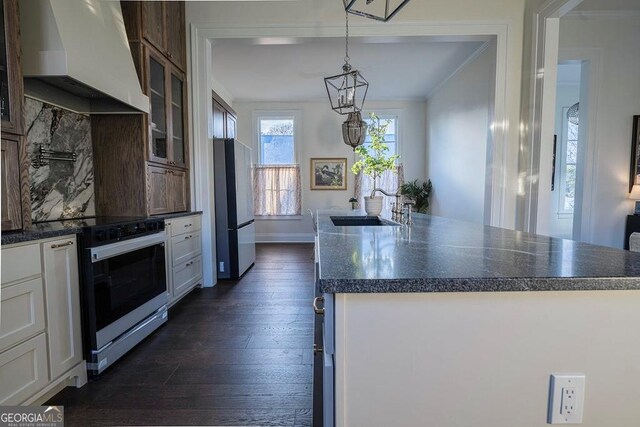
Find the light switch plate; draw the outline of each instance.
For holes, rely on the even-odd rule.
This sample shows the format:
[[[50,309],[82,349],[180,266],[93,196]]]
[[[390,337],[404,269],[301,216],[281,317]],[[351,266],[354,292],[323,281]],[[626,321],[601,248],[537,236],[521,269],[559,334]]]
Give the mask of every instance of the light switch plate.
[[[552,374],[550,380],[549,403],[547,424],[582,424],[585,390],[585,374]]]

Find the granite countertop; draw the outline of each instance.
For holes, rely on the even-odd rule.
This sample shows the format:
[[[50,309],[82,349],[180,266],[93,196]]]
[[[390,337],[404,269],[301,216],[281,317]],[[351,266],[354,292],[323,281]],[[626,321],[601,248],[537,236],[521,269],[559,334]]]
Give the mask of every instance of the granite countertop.
[[[364,212],[319,210],[318,217],[319,257],[319,290],[324,293],[458,292],[606,290],[640,290],[640,254],[623,250],[493,227],[428,215],[413,214],[414,224],[409,226],[335,226],[329,217],[333,215],[364,215]]]
[[[73,219],[71,220],[66,220],[37,223],[33,224],[31,228],[26,230],[14,232],[3,232],[1,236],[1,245],[7,245],[31,241],[81,233],[83,227],[89,224],[84,219]],[[192,212],[183,212],[161,215],[157,215],[149,218],[154,218],[169,219],[193,215],[202,214],[202,211],[196,211]]]

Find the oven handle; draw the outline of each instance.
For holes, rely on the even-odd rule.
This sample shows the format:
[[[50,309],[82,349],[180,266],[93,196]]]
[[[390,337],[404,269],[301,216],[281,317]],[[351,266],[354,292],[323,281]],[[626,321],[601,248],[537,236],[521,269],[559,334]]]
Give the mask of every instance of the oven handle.
[[[140,237],[93,248],[90,248],[91,261],[92,263],[99,262],[112,257],[135,251],[136,250],[160,244],[164,246],[165,238],[165,233],[156,233],[156,234]]]

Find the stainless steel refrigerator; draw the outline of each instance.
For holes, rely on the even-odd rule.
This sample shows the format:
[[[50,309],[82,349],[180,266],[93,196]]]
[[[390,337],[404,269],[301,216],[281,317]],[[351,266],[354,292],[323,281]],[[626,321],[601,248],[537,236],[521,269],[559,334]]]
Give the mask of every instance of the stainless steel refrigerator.
[[[218,279],[236,279],[242,276],[255,262],[255,231],[252,186],[252,157],[250,148],[234,139],[214,139],[215,218],[216,226],[217,273]]]

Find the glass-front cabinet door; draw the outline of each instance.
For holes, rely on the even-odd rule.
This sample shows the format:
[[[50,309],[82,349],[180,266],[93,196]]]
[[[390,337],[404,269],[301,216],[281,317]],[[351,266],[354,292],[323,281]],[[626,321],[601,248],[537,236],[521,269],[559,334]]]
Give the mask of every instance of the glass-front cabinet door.
[[[9,96],[9,82],[8,73],[7,50],[7,39],[5,29],[4,6],[4,2],[0,2],[0,38],[1,36],[0,45],[0,108],[1,118],[3,122],[11,122],[11,112]]]
[[[17,134],[22,134],[22,119],[23,87],[20,60],[20,47],[17,2],[16,0],[7,1],[3,0],[0,4],[0,113],[2,132]]]
[[[184,83],[182,77],[175,73],[171,73],[171,110],[172,138],[171,142],[172,148],[172,161],[169,163],[179,166],[185,166],[185,148],[184,109]]]
[[[166,106],[167,101],[166,90],[165,69],[164,64],[152,56],[149,56],[149,94],[151,106],[150,118],[151,122],[150,126],[151,160],[163,163],[168,163],[167,117]]]

